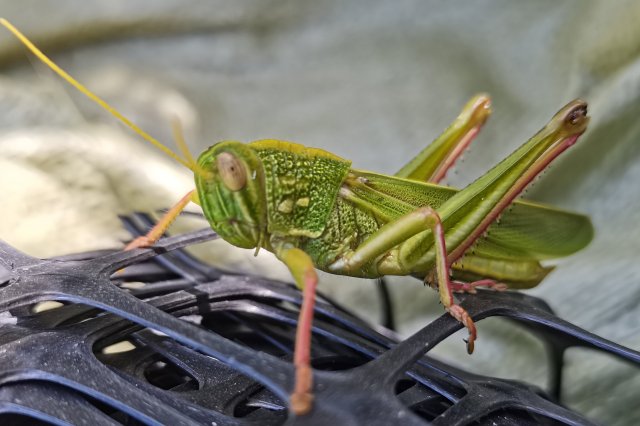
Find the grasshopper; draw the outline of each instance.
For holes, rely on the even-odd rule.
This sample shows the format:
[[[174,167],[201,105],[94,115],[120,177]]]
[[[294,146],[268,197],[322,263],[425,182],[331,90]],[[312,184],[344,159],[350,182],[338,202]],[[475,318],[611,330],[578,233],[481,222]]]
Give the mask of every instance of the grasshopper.
[[[485,95],[474,96],[444,133],[393,176],[351,168],[351,162],[326,151],[279,140],[260,140],[246,144],[234,141],[224,141],[211,146],[194,161],[178,131],[175,136],[183,157],[168,149],[74,79],[49,59],[9,22],[1,18],[0,23],[15,35],[34,54],[64,79],[151,143],[194,173],[196,189],[185,195],[156,225],[147,235],[134,240],[125,249],[151,246],[160,238],[189,202],[200,205],[210,226],[227,242],[242,248],[266,249],[287,265],[296,283],[303,291],[294,351],[295,383],[290,402],[291,410],[300,416],[312,408],[313,373],[310,364],[311,327],[318,279],[316,269],[336,274],[373,278],[389,275],[415,275],[437,289],[445,310],[468,329],[467,351],[472,354],[477,333],[473,318],[455,301],[454,292],[475,292],[478,287],[498,289],[534,287],[553,269],[541,265],[540,261],[568,255],[586,246],[592,238],[593,230],[589,219],[584,216],[525,201],[514,201],[524,188],[560,154],[576,142],[588,124],[587,103],[576,99],[561,109],[542,130],[510,155],[471,184],[460,190],[438,184],[478,132],[490,114],[490,99]]]

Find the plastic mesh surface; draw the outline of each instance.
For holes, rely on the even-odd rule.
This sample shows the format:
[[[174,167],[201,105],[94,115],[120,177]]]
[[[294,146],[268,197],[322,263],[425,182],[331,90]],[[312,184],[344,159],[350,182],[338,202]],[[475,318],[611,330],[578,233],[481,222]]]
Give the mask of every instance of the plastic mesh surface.
[[[513,318],[545,341],[549,350],[553,383],[551,394],[525,383],[480,376],[456,369],[424,354],[461,327],[454,319],[445,314],[401,343],[388,330],[375,329],[324,298],[317,303],[312,350],[316,397],[313,411],[304,418],[289,414],[286,401],[293,384],[292,349],[300,292],[288,284],[253,277],[230,274],[200,263],[181,248],[216,238],[214,231],[205,230],[162,240],[153,249],[96,252],[45,260],[32,258],[0,242],[0,424],[183,425],[328,425],[490,425],[591,424],[589,420],[557,403],[563,353],[569,347],[584,346],[603,351],[640,366],[640,354],[589,333],[554,316],[544,301],[517,292],[482,292],[461,298],[462,304],[476,320],[497,315]],[[136,233],[142,233],[149,219],[141,215],[125,223]],[[37,313],[38,302],[57,301],[65,305]]]

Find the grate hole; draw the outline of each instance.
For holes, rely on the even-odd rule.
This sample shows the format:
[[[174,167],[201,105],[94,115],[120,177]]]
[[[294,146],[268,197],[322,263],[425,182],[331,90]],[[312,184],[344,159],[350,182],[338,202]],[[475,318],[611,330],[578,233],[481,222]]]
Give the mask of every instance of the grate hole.
[[[238,418],[251,419],[259,419],[262,424],[271,424],[283,422],[286,420],[287,411],[286,406],[283,401],[278,398],[270,391],[264,387],[260,387],[257,391],[251,392],[249,396],[241,400],[233,409],[233,416]]]
[[[100,411],[122,425],[131,426],[144,426],[145,424],[126,413],[117,409],[110,405],[102,402],[98,400],[85,395],[85,399],[98,410]]]
[[[335,371],[348,370],[357,367],[366,363],[361,357],[357,357],[340,355],[334,356],[326,356],[312,360],[312,368],[325,371]]]
[[[136,346],[132,342],[128,340],[124,340],[111,344],[102,348],[100,352],[105,355],[110,355],[120,353],[129,352],[135,350]]]
[[[31,311],[34,315],[35,314],[42,312],[59,308],[63,306],[64,306],[64,304],[60,302],[51,300],[53,301],[47,301],[36,303],[35,305],[31,306]]]
[[[0,414],[0,425],[7,426],[50,426],[54,424],[29,416],[18,414]]]
[[[176,365],[164,358],[160,358],[148,365],[144,371],[144,376],[150,384],[162,389],[167,390],[181,391],[181,392],[199,389],[198,382],[185,371]]]
[[[406,391],[416,385],[416,382],[412,380],[406,379],[401,379],[396,383],[395,390],[395,394],[398,395]]]
[[[423,418],[429,421],[432,421],[442,414],[453,405],[449,400],[440,395],[433,395],[432,397],[422,402],[409,407],[414,413]]]
[[[432,421],[442,414],[453,405],[447,398],[427,387],[413,380],[404,378],[395,383],[395,391],[398,398],[404,405],[417,415],[428,421]]]

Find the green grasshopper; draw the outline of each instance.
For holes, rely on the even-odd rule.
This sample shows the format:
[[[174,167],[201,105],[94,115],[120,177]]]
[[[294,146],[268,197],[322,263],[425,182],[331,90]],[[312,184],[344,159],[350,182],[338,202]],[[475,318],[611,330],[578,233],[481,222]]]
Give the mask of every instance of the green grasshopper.
[[[444,309],[468,329],[467,350],[473,352],[476,330],[472,317],[454,300],[454,292],[474,292],[477,287],[500,289],[533,287],[541,281],[552,268],[542,266],[539,261],[568,255],[586,246],[592,238],[593,230],[588,217],[525,201],[514,201],[527,185],[561,153],[575,143],[588,124],[586,102],[574,100],[558,112],[545,127],[518,149],[466,188],[459,190],[437,184],[479,131],[491,112],[488,96],[478,95],[465,106],[460,115],[445,132],[393,177],[351,168],[351,162],[325,151],[279,140],[262,140],[246,144],[228,140],[213,145],[194,161],[178,131],[176,138],[184,158],[177,155],[135,125],[57,66],[5,19],[0,22],[45,63],[63,78],[158,148],[194,172],[196,189],[184,196],[147,235],[134,240],[125,249],[150,246],[159,239],[189,202],[199,204],[212,228],[225,240],[238,247],[269,250],[287,265],[296,283],[303,291],[294,352],[295,386],[289,403],[293,412],[300,415],[312,409],[313,374],[310,365],[311,328],[317,281],[316,268],[335,274],[372,278],[388,275],[416,275],[438,289]]]

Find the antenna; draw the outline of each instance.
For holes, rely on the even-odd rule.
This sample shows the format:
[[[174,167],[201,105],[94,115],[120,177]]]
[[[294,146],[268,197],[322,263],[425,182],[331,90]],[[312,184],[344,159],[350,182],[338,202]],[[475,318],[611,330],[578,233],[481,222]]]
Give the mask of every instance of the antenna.
[[[0,23],[12,33],[39,59],[62,78],[94,102],[110,113],[144,139],[184,166],[188,168],[195,173],[196,169],[195,164],[192,159],[183,159],[150,135],[133,123],[105,101],[93,93],[62,69],[49,58],[39,49],[24,35],[6,19],[0,17]]]
[[[182,125],[180,119],[177,117],[173,117],[172,122],[172,128],[174,140],[176,143],[183,157],[194,169],[197,167],[197,163],[193,157],[187,145],[184,137]]]

